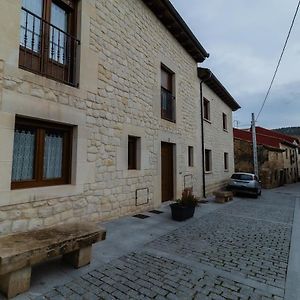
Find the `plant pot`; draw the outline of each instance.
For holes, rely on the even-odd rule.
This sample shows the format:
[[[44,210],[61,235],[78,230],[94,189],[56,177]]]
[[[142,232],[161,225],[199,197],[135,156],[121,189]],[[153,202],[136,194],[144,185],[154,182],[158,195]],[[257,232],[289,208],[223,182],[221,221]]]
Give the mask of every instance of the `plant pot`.
[[[172,219],[178,221],[183,221],[192,217],[193,217],[195,209],[195,206],[184,206],[180,204],[176,203],[172,203],[174,204],[170,204],[172,215]]]

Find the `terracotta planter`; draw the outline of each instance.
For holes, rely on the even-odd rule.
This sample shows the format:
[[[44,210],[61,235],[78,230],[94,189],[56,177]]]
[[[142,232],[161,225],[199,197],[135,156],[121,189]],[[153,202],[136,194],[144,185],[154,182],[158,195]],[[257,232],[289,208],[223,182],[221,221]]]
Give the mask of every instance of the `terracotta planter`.
[[[172,203],[174,204],[170,204],[172,215],[172,219],[178,221],[183,221],[192,217],[193,217],[195,209],[195,206],[184,206],[180,204],[176,203]]]

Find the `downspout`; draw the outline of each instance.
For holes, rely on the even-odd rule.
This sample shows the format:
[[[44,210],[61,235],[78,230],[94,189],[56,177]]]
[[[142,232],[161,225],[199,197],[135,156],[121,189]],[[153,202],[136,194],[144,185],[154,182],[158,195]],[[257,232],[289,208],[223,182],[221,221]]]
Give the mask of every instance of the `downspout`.
[[[205,154],[204,135],[204,127],[203,108],[203,88],[202,86],[204,82],[208,80],[212,77],[212,73],[210,70],[209,73],[208,77],[201,80],[200,85],[200,100],[201,118],[201,139],[202,157],[202,177],[203,193],[203,197],[206,198],[206,188],[205,169]]]

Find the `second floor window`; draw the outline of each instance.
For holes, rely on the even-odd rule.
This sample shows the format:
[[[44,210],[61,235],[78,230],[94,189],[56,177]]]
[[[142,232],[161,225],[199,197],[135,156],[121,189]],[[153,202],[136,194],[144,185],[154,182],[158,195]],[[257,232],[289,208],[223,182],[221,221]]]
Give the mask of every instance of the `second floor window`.
[[[65,1],[67,0],[22,0],[21,24],[20,33],[20,43],[19,66],[25,69],[65,83],[73,86],[77,86],[76,71],[76,63],[79,41],[75,37],[76,32],[75,13],[76,9],[75,4],[75,0]]]
[[[204,97],[203,104],[203,115],[204,119],[209,120],[210,120],[210,104],[209,100],[208,100],[205,98]]]
[[[161,117],[169,121],[174,122],[176,121],[175,114],[175,98],[173,94],[173,80],[174,74],[168,70],[164,67],[162,67],[161,70]]]
[[[223,130],[227,130],[228,129],[227,126],[227,116],[224,112],[222,115],[223,121]]]

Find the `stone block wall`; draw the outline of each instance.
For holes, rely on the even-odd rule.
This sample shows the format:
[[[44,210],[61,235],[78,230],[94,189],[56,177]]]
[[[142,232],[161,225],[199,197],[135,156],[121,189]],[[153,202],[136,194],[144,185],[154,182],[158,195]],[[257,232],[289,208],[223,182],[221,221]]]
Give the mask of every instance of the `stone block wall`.
[[[206,172],[206,191],[208,195],[212,194],[213,192],[226,186],[230,177],[234,171],[233,129],[232,124],[232,109],[228,106],[204,83],[203,86],[203,95],[210,103],[210,121],[204,120],[204,133],[205,149],[212,150],[212,168],[211,172]],[[225,170],[224,163],[224,152],[228,153],[228,170]],[[227,114],[227,130],[223,130],[223,113]]]
[[[3,0],[0,4],[0,26],[8,28],[0,37],[0,148],[5,150],[0,151],[0,235],[67,222],[84,220],[101,221],[148,210],[161,205],[161,176],[160,147],[162,141],[176,144],[175,177],[175,196],[180,196],[184,186],[184,175],[192,174],[194,190],[196,194],[201,192],[201,152],[195,150],[195,167],[187,167],[187,147],[200,145],[200,129],[199,84],[197,76],[197,64],[153,14],[140,0],[96,0],[80,1],[80,35],[81,43],[79,69],[79,88],[74,88],[18,68],[19,42],[20,0]],[[70,185],[14,190],[10,188],[12,161],[14,125],[16,115],[74,125],[72,163],[72,179]],[[176,117],[176,124],[162,120],[160,114],[160,72],[161,64],[165,65],[175,73]],[[127,170],[127,154],[128,135],[141,136],[141,155],[140,170]],[[136,189],[149,188],[148,202],[136,207]]]

